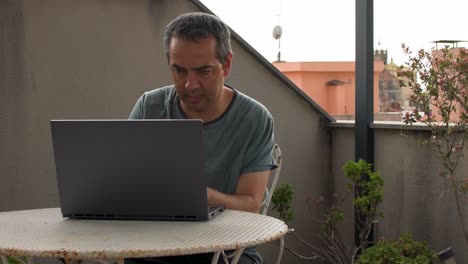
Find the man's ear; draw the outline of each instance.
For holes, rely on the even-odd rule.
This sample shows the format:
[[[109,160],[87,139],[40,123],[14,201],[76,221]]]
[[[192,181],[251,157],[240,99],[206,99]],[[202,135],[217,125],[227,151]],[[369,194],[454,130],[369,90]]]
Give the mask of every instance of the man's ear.
[[[231,70],[232,66],[232,60],[233,56],[232,52],[230,52],[227,57],[224,63],[223,68],[223,73],[224,77],[227,77],[229,74]]]

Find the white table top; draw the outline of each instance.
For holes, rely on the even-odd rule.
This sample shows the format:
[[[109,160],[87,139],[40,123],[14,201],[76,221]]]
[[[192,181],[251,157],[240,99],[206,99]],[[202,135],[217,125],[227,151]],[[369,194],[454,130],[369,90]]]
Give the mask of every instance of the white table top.
[[[146,221],[96,220],[75,220],[63,218],[59,208],[40,209],[6,212],[0,213],[0,255],[44,257],[54,257],[72,259],[109,258],[149,257],[191,254],[242,248],[256,245],[279,239],[287,233],[289,227],[283,222],[275,218],[258,214],[237,211],[227,210],[210,221],[202,222]]]

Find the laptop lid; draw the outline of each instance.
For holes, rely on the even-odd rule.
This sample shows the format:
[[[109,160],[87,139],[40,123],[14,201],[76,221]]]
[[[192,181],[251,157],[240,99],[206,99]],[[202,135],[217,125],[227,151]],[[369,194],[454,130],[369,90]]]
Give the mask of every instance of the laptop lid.
[[[130,219],[185,220],[209,220],[207,200],[206,181],[203,171],[204,157],[203,153],[202,124],[201,120],[51,120],[52,137],[60,204],[63,216],[77,218]]]

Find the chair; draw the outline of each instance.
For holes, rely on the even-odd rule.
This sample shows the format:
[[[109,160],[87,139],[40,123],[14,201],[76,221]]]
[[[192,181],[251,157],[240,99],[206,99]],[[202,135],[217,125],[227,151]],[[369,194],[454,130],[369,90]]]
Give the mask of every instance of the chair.
[[[260,210],[261,214],[266,215],[268,211],[271,200],[280,174],[282,161],[282,157],[281,150],[278,144],[275,144],[273,150],[273,156],[276,162],[277,166],[272,172],[273,177],[269,179],[265,190],[264,199],[261,205],[261,209]],[[283,238],[281,238],[280,243],[280,252],[278,253],[277,262],[279,264],[281,259],[283,250],[284,242]],[[227,264],[227,258],[234,258],[234,253],[229,255],[222,251],[221,256]]]
[[[277,168],[273,171],[274,175],[272,179],[269,180],[270,185],[267,185],[265,192],[265,198],[262,204],[263,208],[261,209],[261,213],[265,215],[266,215],[277,183],[280,174],[282,162],[282,155],[281,150],[278,144],[275,144],[274,149],[274,160],[275,158],[277,164]],[[279,242],[280,242],[279,249],[276,261],[276,264],[280,264],[283,252],[284,246],[284,237],[282,237]]]
[[[264,199],[261,206],[261,214],[266,215],[268,211],[271,200],[280,174],[281,169],[282,157],[281,150],[278,144],[275,144],[273,151],[274,158],[276,162],[277,166],[272,172],[273,174],[273,178],[269,179],[269,184],[267,184],[265,191]]]

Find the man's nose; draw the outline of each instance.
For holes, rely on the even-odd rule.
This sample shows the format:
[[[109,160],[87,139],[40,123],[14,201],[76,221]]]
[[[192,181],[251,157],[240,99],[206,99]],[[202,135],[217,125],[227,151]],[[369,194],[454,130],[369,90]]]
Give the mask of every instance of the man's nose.
[[[187,75],[186,83],[185,84],[185,88],[191,90],[198,88],[199,88],[199,79],[196,73],[194,72],[189,72]]]

